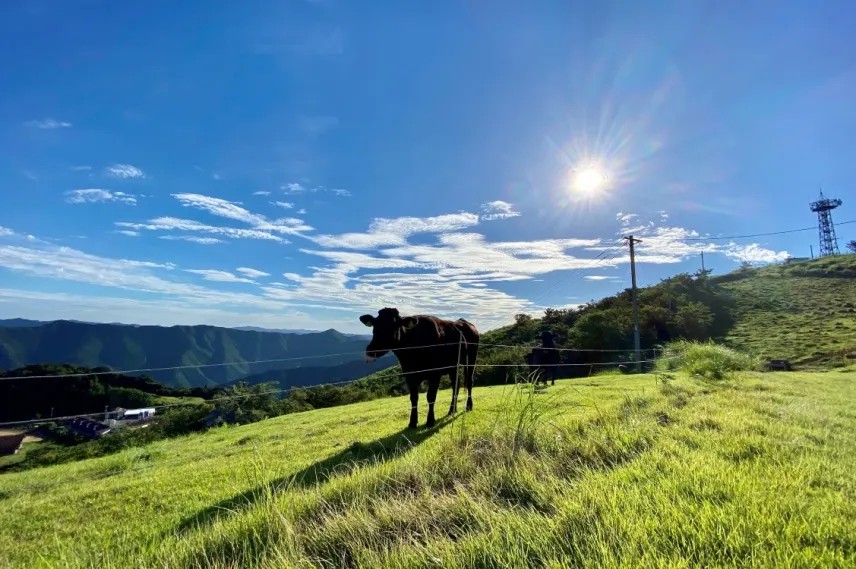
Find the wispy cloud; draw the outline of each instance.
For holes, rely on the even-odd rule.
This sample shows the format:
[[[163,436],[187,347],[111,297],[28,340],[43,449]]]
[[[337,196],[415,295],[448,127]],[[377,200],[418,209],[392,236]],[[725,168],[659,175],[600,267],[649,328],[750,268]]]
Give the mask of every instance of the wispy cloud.
[[[582,278],[587,280],[594,281],[617,280],[619,279],[614,276],[598,275],[587,275]]]
[[[270,273],[264,272],[256,269],[244,267],[238,267],[236,271],[250,278],[256,279],[257,278],[270,276]]]
[[[291,202],[277,201],[272,201],[271,204],[286,209],[290,209],[294,208],[295,204]]]
[[[144,178],[145,176],[144,172],[135,166],[128,164],[115,164],[105,168],[105,175],[116,178],[125,179],[135,179]]]
[[[137,204],[137,200],[136,196],[122,192],[118,192],[104,189],[78,189],[65,192],[67,202],[74,204],[92,203],[113,202],[135,205]]]
[[[328,187],[318,185],[314,186],[306,186],[297,182],[292,182],[282,185],[280,188],[283,192],[291,194],[317,193],[322,192],[331,193],[338,196],[345,197],[351,197],[353,194],[349,190],[341,188],[326,188]]]
[[[171,217],[158,217],[143,223],[123,222],[116,222],[116,226],[133,230],[160,231],[174,231],[195,232],[213,234],[235,239],[255,239],[271,241],[282,243],[289,243],[286,239],[265,231],[258,230],[208,225],[197,221]]]
[[[138,231],[128,230],[117,230],[116,233],[131,237],[137,237],[141,235]]]
[[[482,210],[481,219],[487,221],[510,218],[520,216],[520,213],[514,210],[512,204],[501,200],[496,200],[482,204],[481,208]]]
[[[269,191],[256,191],[251,195],[264,196],[268,196],[272,193]]]
[[[157,238],[165,240],[185,241],[205,245],[212,245],[226,243],[222,240],[217,238],[192,236],[176,235],[162,235]]]
[[[246,283],[251,284],[255,284],[255,281],[251,279],[239,277],[226,271],[203,269],[187,269],[186,272],[202,276],[204,280],[219,282]]]
[[[479,215],[464,212],[456,214],[448,214],[426,218],[410,217],[388,218],[376,218],[371,224],[367,233],[348,233],[340,235],[323,235],[312,237],[313,241],[324,247],[332,248],[363,249],[374,249],[383,246],[405,245],[407,236],[419,233],[439,233],[455,231],[477,225],[479,221]]]
[[[298,121],[299,127],[308,134],[313,135],[321,135],[335,128],[339,123],[338,117],[332,116],[302,116]]]
[[[77,165],[71,167],[71,170],[76,171],[81,171],[79,172],[87,171],[87,172],[92,170],[92,166],[86,165]]]
[[[72,123],[51,118],[47,118],[40,120],[32,120],[25,123],[27,127],[45,130],[50,130],[62,128],[68,128],[72,127]]]
[[[269,221],[265,216],[251,212],[237,203],[222,199],[198,194],[182,193],[173,195],[183,206],[202,210],[217,216],[242,222],[250,225],[259,231],[295,235],[299,235],[310,230],[314,229],[299,219],[293,218],[283,218]]]

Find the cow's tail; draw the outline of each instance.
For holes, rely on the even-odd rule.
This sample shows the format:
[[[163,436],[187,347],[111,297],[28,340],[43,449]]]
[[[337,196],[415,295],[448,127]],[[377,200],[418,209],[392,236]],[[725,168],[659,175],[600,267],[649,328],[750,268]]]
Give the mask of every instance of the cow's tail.
[[[480,336],[478,331],[474,324],[462,318],[458,322],[458,327],[464,340],[462,359],[459,363],[463,365],[465,386],[468,392],[467,406],[467,410],[472,409],[472,393],[479,346]]]

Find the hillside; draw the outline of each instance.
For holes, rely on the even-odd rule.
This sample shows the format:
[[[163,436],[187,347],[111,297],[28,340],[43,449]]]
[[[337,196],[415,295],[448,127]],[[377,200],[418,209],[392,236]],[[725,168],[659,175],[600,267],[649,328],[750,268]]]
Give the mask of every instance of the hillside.
[[[223,384],[262,372],[300,367],[310,364],[314,367],[331,366],[361,359],[366,343],[365,338],[345,335],[333,330],[313,333],[287,334],[202,326],[134,326],[56,321],[32,327],[0,327],[0,369],[10,369],[32,364],[64,364],[125,370],[182,366],[210,366],[148,372],[150,376],[172,387],[190,387]],[[307,358],[291,361],[276,361],[254,364],[248,362],[263,360],[286,360],[290,358]],[[317,383],[323,383],[327,378],[319,377]],[[305,383],[306,377],[300,377],[299,382]]]
[[[710,276],[681,274],[639,290],[640,335],[644,358],[650,358],[657,346],[678,338],[722,342],[765,359],[788,359],[802,369],[826,369],[856,364],[856,255],[843,255],[798,263],[737,270],[724,275]],[[626,290],[616,295],[592,302],[574,310],[548,309],[540,319],[519,315],[515,324],[484,333],[484,344],[535,345],[542,329],[555,333],[558,347],[579,350],[563,353],[564,375],[586,375],[600,368],[592,362],[615,361],[632,358],[632,304],[630,291]],[[486,348],[481,351],[480,362],[522,363],[522,349]],[[501,373],[487,373],[493,383],[501,382]]]
[[[725,383],[681,377],[658,383],[653,375],[600,377],[561,383],[536,396],[513,386],[476,389],[474,411],[432,428],[404,433],[410,402],[401,397],[285,416],[242,427],[215,429],[205,434],[156,443],[103,458],[0,476],[0,565],[7,567],[63,566],[190,567],[686,567],[843,567],[856,565],[856,438],[856,373],[749,374]],[[438,397],[441,408],[449,403],[448,389]]]
[[[739,271],[719,278],[720,285],[735,299],[735,324],[725,337],[726,342],[739,349],[756,353],[766,358],[787,358],[803,368],[824,368],[856,363],[856,255],[841,255],[790,265],[766,267],[743,273]]]

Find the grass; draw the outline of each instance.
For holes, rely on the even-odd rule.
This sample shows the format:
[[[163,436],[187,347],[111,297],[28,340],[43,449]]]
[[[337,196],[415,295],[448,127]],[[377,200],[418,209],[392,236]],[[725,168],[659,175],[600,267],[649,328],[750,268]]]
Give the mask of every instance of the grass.
[[[842,255],[786,266],[775,266],[748,272],[746,277],[721,284],[736,300],[736,324],[726,337],[728,344],[742,351],[752,352],[765,359],[786,358],[803,369],[852,368],[856,363],[856,255]]]
[[[417,431],[403,431],[410,409],[406,398],[394,398],[285,416],[242,427],[216,429],[201,435],[156,443],[107,457],[0,476],[0,567],[655,567],[855,567],[856,553],[856,373],[742,373],[716,382],[676,373],[564,380],[536,392],[531,385],[476,388],[474,411]],[[448,390],[438,400],[448,402]]]
[[[705,343],[693,342],[681,340],[670,343],[665,348],[662,359],[658,360],[657,367],[662,370],[669,371],[682,370],[693,376],[700,376],[708,379],[721,380],[732,376],[739,371],[747,371],[760,370],[762,366],[761,360],[736,351],[728,347],[710,342]]]

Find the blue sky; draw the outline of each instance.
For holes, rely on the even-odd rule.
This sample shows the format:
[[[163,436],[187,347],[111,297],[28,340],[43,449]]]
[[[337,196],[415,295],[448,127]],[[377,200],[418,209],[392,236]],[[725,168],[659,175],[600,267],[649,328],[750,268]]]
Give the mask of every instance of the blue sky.
[[[629,259],[617,240],[628,231],[640,236],[638,274],[640,285],[699,267],[702,247],[708,268],[728,272],[743,260],[761,263],[808,255],[814,231],[731,241],[688,241],[697,236],[757,233],[812,226],[817,221],[807,206],[820,188],[846,202],[834,215],[837,222],[855,218],[853,135],[856,130],[856,44],[850,34],[856,6],[843,2],[760,2],[462,2],[224,1],[119,3],[10,0],[0,6],[0,187],[4,204],[0,232],[0,316],[164,324],[213,324],[364,331],[357,316],[391,305],[404,311],[470,317],[484,330],[512,320],[513,314],[587,302],[629,287]],[[838,228],[839,244],[856,237],[856,225]],[[581,174],[600,184],[579,184]]]

